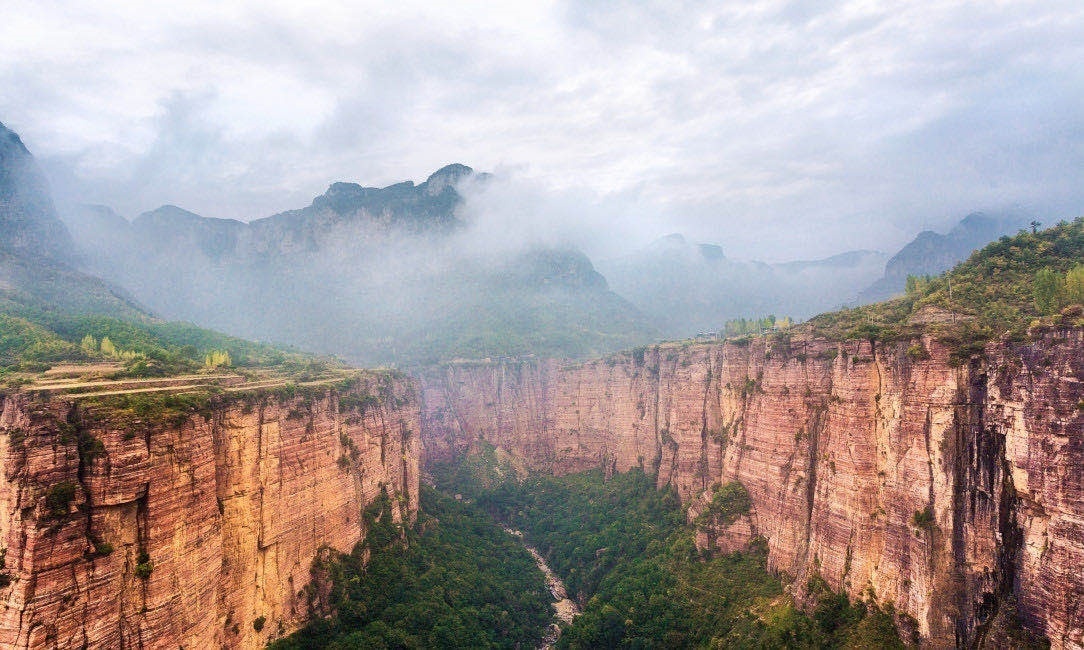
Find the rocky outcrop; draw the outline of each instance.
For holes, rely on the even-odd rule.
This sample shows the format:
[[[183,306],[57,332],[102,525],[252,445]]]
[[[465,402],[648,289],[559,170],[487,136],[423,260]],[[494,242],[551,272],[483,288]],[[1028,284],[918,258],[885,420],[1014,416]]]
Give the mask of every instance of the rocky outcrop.
[[[256,648],[297,628],[308,619],[311,562],[323,546],[348,552],[365,535],[361,510],[386,487],[400,521],[414,518],[418,501],[418,413],[411,383],[386,376],[364,375],[353,384],[218,395],[201,404],[184,397],[143,399],[136,395],[80,401],[16,391],[3,397],[0,424],[0,535],[4,564],[0,592],[0,646],[15,648]]]
[[[753,514],[726,531],[725,540],[740,539],[755,530],[767,540],[771,567],[793,579],[792,588],[800,598],[810,577],[818,573],[836,590],[893,604],[904,622],[936,648],[984,642],[998,616],[1014,610],[1025,629],[1047,636],[1056,649],[1084,644],[1084,528],[1084,487],[1081,482],[1084,452],[1084,334],[1078,329],[1049,334],[1031,343],[989,345],[984,355],[961,361],[934,339],[886,345],[768,337],[746,343],[666,344],[575,366],[551,361],[445,366],[424,378],[422,438],[430,458],[448,457],[480,437],[521,457],[536,469],[564,473],[599,467],[618,472],[640,465],[692,501],[715,484],[739,480],[752,496]]]

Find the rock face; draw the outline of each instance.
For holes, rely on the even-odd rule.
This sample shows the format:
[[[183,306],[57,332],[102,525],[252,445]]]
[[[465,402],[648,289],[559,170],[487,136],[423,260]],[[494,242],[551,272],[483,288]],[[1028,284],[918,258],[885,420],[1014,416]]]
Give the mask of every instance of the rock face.
[[[366,376],[351,388],[290,393],[218,396],[198,414],[153,417],[99,403],[43,398],[23,392],[5,395],[0,420],[0,534],[4,553],[0,646],[14,648],[255,648],[296,629],[309,618],[311,562],[323,546],[348,551],[365,535],[360,510],[385,488],[393,498],[397,519],[412,520],[418,504],[418,412],[410,383]]]
[[[0,252],[39,256],[55,260],[70,256],[74,250],[72,240],[56,213],[45,177],[37,166],[32,156],[17,134],[0,123]]]
[[[814,572],[847,594],[894,604],[904,624],[937,648],[992,641],[996,624],[1015,610],[1024,629],[1047,636],[1055,649],[1084,645],[1084,482],[1084,332],[1068,329],[1027,344],[991,344],[984,355],[959,363],[935,340],[875,346],[869,342],[762,338],[749,343],[669,344],[569,367],[551,361],[444,367],[427,375],[423,395],[423,439],[428,457],[446,457],[480,437],[519,456],[537,468],[562,474],[600,466],[617,472],[641,465],[691,502],[715,484],[739,480],[752,496],[753,511],[717,538],[724,546],[758,533],[768,540],[770,567],[789,577],[799,599]]]

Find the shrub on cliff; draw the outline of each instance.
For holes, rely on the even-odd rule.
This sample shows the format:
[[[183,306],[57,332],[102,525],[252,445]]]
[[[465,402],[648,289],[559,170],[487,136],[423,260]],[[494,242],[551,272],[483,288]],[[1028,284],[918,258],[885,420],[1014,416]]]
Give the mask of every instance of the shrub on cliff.
[[[725,527],[735,522],[741,516],[748,513],[752,507],[752,501],[748,492],[740,482],[732,481],[715,488],[711,502],[705,510],[699,514],[694,522],[698,526],[712,524]]]
[[[47,492],[45,498],[45,505],[50,516],[57,517],[57,518],[66,516],[69,512],[71,502],[75,497],[77,485],[69,481],[65,481],[51,487]]]
[[[149,555],[145,552],[140,552],[134,570],[134,574],[141,579],[147,579],[153,574],[154,566]]]
[[[933,528],[936,524],[935,515],[931,506],[928,506],[922,510],[916,510],[913,515],[912,522],[916,527],[927,529]]]

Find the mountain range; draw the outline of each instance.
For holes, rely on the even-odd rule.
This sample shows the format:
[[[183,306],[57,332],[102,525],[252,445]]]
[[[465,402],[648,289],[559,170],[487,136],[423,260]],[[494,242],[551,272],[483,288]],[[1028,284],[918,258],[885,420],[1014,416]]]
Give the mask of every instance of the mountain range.
[[[581,358],[669,337],[678,338],[720,329],[727,319],[773,314],[802,318],[830,308],[887,297],[902,290],[908,274],[938,274],[979,246],[1023,223],[1024,217],[971,214],[945,235],[925,231],[890,259],[876,251],[852,251],[825,259],[771,264],[730,259],[718,244],[689,242],[680,234],[670,235],[635,253],[594,263],[574,247],[526,246],[492,250],[480,245],[481,233],[463,215],[464,185],[490,183],[490,176],[460,164],[444,166],[418,185],[408,181],[379,188],[337,181],[305,207],[249,222],[206,218],[175,206],[163,206],[129,221],[106,206],[79,206],[58,217],[45,178],[17,134],[0,126],[0,300],[16,311],[55,309],[139,319],[161,318],[188,321],[248,338],[295,345],[316,352],[337,354],[357,364],[424,364],[447,359],[532,355]]]
[[[131,318],[141,318],[146,313],[123,289],[81,271],[72,265],[78,258],[77,249],[69,232],[57,214],[46,178],[17,134],[0,123],[0,307],[4,312],[21,314],[54,310],[116,315]]]
[[[946,234],[940,234],[929,230],[923,231],[888,260],[882,277],[875,281],[858,295],[858,303],[865,304],[886,299],[904,292],[907,276],[938,275],[949,269],[989,242],[1026,226],[1031,219],[1019,211],[994,214],[975,212],[966,216]]]
[[[821,260],[770,263],[730,260],[719,245],[689,242],[681,234],[671,234],[630,255],[600,262],[598,267],[619,294],[627,297],[655,323],[667,337],[678,338],[720,329],[726,320],[741,317],[757,317],[772,314],[803,318],[853,301],[858,293],[883,267],[886,255],[875,251],[852,251]]]
[[[204,218],[171,205],[141,215],[130,223],[105,206],[85,206],[66,216],[86,269],[130,289],[158,315],[188,320],[250,338],[290,343],[318,352],[335,353],[357,363],[421,363],[458,357],[476,358],[533,353],[582,357],[652,340],[658,333],[632,305],[613,292],[585,255],[573,249],[530,247],[504,252],[488,252],[471,245],[472,230],[457,214],[463,200],[456,188],[460,183],[485,183],[489,177],[457,164],[443,167],[417,186],[409,181],[382,188],[335,182],[307,207],[248,222]]]

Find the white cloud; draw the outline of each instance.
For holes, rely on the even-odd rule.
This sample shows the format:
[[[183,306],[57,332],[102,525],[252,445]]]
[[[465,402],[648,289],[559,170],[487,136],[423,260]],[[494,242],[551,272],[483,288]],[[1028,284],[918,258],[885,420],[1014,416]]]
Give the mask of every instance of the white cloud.
[[[0,119],[17,130],[57,177],[89,200],[112,203],[129,215],[170,201],[209,216],[252,218],[306,203],[335,179],[382,184],[423,176],[453,160],[482,169],[527,165],[535,182],[563,196],[588,191],[597,196],[584,204],[599,205],[612,195],[638,197],[627,210],[670,214],[671,228],[720,242],[729,250],[761,249],[768,258],[826,254],[848,247],[892,247],[922,225],[941,225],[969,210],[1017,202],[1057,217],[1080,211],[1084,83],[1084,10],[1078,2],[843,2],[812,9],[813,3],[774,1],[751,3],[638,2],[532,3],[187,3],[148,9],[145,3],[15,2],[0,27]],[[604,232],[607,209],[594,214],[585,208],[584,220],[596,219]]]

